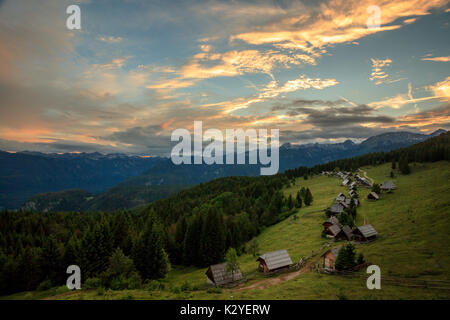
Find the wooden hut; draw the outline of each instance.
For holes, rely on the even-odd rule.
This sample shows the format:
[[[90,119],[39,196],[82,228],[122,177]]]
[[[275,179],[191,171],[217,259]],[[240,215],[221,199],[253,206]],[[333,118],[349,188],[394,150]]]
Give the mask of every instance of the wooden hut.
[[[370,192],[367,197],[370,200],[379,200],[379,196],[378,194],[374,192]]]
[[[348,225],[344,225],[339,232],[335,237],[336,239],[343,240],[348,240],[348,241],[352,240],[353,236],[352,230]]]
[[[331,214],[335,215],[341,213],[343,211],[344,207],[343,208],[342,204],[338,203],[337,204],[333,204],[330,208],[330,210]]]
[[[327,251],[322,255],[323,259],[323,266],[325,269],[334,270],[335,270],[335,262],[338,256],[338,253],[340,248],[333,248]]]
[[[357,198],[358,196],[357,192],[356,191],[352,189],[352,190],[349,191],[349,195],[353,198]]]
[[[377,232],[370,224],[368,224],[356,228],[353,232],[353,237],[354,235],[355,240],[364,242],[376,240]]]
[[[342,206],[344,209],[349,208],[349,204],[346,203],[346,201],[339,201],[339,204],[342,205]]]
[[[208,281],[216,286],[222,286],[231,284],[242,280],[243,278],[242,272],[239,270],[233,273],[226,271],[226,263],[220,263],[222,264],[211,265],[206,272],[206,274]]]
[[[356,207],[358,207],[359,203],[358,199],[356,199],[354,198],[353,200]],[[352,199],[346,199],[345,202],[348,206],[350,206],[351,200]]]
[[[396,187],[394,183],[395,182],[389,181],[385,182],[383,182],[380,187],[381,190],[386,191],[391,191],[396,189]]]
[[[265,273],[273,272],[282,269],[287,268],[293,263],[286,249],[275,251],[263,254],[257,260],[259,263],[259,270]]]
[[[336,201],[345,201],[346,198],[344,194],[343,193],[339,193],[337,197],[336,196]]]
[[[333,224],[325,230],[325,233],[333,237],[336,237],[341,231],[341,229],[339,225],[335,224]]]
[[[329,227],[333,225],[339,225],[337,226],[342,227],[340,223],[339,224],[339,220],[334,216],[332,216],[327,220],[323,223],[323,225],[325,230]]]

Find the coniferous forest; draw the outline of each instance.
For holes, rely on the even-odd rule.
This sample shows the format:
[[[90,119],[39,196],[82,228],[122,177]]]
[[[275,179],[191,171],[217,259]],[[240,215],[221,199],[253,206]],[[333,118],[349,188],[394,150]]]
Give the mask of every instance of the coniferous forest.
[[[430,162],[450,159],[450,134],[446,133],[413,146],[384,153],[374,153],[354,158],[335,161],[310,168],[302,167],[273,176],[253,177],[228,177],[201,184],[146,206],[129,211],[120,211],[113,213],[89,213],[85,212],[43,213],[16,211],[1,211],[0,216],[0,295],[27,290],[43,289],[64,284],[67,278],[66,270],[69,265],[80,265],[84,284],[99,282],[102,286],[116,288],[133,288],[145,281],[164,277],[170,269],[171,264],[202,267],[223,261],[226,251],[230,248],[235,248],[238,254],[245,250],[245,244],[266,227],[286,218],[293,208],[299,208],[313,201],[313,195],[307,190],[308,197],[285,198],[281,191],[294,177],[306,177],[327,170],[353,170],[365,165],[373,165],[389,162],[398,163],[402,173],[407,174],[408,162]]]

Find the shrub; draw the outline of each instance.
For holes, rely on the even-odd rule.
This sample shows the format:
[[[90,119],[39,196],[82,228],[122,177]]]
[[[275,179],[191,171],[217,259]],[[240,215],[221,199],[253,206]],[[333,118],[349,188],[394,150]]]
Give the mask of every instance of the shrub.
[[[182,290],[180,291],[187,292],[192,290],[192,289],[191,285],[186,281],[182,284],[182,285],[180,289]]]
[[[221,288],[217,287],[211,287],[213,288],[209,288],[207,291],[207,293],[211,293],[218,294],[222,293],[223,291]]]
[[[43,281],[38,285],[37,290],[40,291],[44,291],[50,289],[52,287],[52,283],[50,279],[47,279]]]
[[[133,272],[127,280],[128,284],[128,289],[138,289],[142,287],[142,280],[140,276],[137,272]]]
[[[103,287],[99,287],[96,292],[96,293],[98,296],[102,296],[105,295],[105,289]]]
[[[99,278],[93,277],[95,278],[89,278],[85,281],[83,285],[83,289],[95,289],[101,287],[101,280]]]

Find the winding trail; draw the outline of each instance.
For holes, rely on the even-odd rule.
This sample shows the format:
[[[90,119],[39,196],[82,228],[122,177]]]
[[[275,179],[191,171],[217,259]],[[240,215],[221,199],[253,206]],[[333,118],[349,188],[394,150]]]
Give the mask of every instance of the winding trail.
[[[367,172],[360,169],[358,169],[362,172],[363,172],[365,178],[369,180],[370,180],[370,181],[372,185],[374,184],[374,180],[367,175]]]
[[[259,281],[245,287],[245,283],[237,287],[238,288],[229,289],[230,292],[236,291],[253,290],[258,289],[256,290],[261,290],[293,279],[301,275],[311,271],[311,266],[315,265],[318,261],[320,259],[320,255],[318,255],[304,265],[300,270],[292,272],[282,274],[279,276],[262,280]]]

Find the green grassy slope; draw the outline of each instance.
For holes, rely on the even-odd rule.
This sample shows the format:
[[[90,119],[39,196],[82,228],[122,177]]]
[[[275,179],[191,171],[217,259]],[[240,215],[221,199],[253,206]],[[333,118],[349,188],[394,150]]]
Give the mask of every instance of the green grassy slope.
[[[448,236],[450,229],[450,163],[446,162],[411,164],[412,173],[408,176],[398,175],[393,179],[389,178],[390,164],[362,168],[372,180],[378,183],[392,179],[397,185],[397,190],[389,194],[383,193],[379,201],[372,202],[365,199],[369,189],[358,188],[362,205],[358,209],[357,225],[362,225],[365,220],[373,225],[379,234],[378,240],[370,244],[357,246],[357,251],[363,253],[367,261],[380,266],[383,276],[438,280],[450,280],[450,262]],[[84,290],[53,297],[59,299],[239,299],[337,299],[341,298],[358,299],[450,299],[450,290],[425,289],[394,286],[382,282],[382,290],[367,290],[365,278],[348,278],[326,275],[315,272],[307,272],[287,281],[281,281],[283,276],[266,277],[256,271],[257,265],[254,257],[249,254],[244,254],[238,259],[242,270],[249,280],[243,287],[264,281],[264,289],[253,289],[249,290],[225,289],[217,293],[208,292],[204,273],[205,269],[175,267],[164,282],[165,289],[156,291],[140,290],[114,291]],[[316,176],[308,180],[298,179],[294,185],[284,191],[293,195],[303,186],[309,187],[314,197],[314,203],[309,207],[303,207],[297,212],[298,220],[289,218],[264,230],[258,237],[261,252],[286,248],[294,262],[314,251],[320,251],[323,244],[329,240],[321,238],[322,222],[326,219],[323,210],[332,203],[335,196],[340,192],[347,193],[347,188],[340,186],[340,179],[333,177]],[[42,293],[38,296],[28,293],[13,295],[9,298],[42,298]],[[185,283],[189,283],[191,290],[183,291],[179,288]]]

